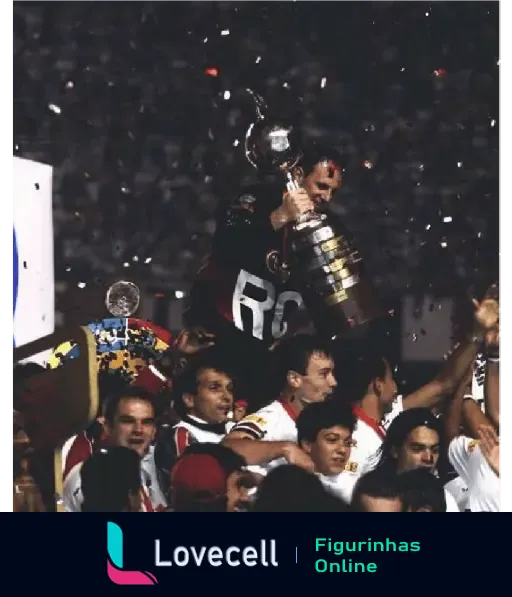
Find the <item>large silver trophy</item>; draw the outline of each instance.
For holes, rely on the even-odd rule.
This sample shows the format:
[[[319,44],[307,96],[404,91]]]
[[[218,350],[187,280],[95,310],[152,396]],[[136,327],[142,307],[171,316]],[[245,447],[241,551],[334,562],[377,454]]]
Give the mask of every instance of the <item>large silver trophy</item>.
[[[375,292],[364,273],[364,265],[358,253],[350,244],[340,225],[327,215],[311,211],[301,216],[295,223],[288,226],[287,239],[290,262],[283,266],[298,282],[313,320],[321,332],[332,338],[344,335],[383,314]],[[267,108],[263,99],[251,90],[247,90],[252,96],[256,104],[257,120],[249,126],[245,140],[245,154],[250,163],[259,170],[283,173],[288,191],[300,187],[303,181],[299,166],[303,155],[300,135],[296,126],[282,119],[270,118],[266,115]]]

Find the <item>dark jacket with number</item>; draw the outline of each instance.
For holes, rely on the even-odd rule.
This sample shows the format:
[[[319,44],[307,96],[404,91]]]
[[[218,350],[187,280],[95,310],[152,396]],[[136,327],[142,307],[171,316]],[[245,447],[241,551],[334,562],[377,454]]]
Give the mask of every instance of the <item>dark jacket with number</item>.
[[[304,303],[293,277],[286,280],[279,274],[279,266],[286,257],[285,238],[286,230],[275,231],[270,224],[270,213],[281,204],[283,189],[269,184],[262,184],[242,189],[235,201],[221,207],[217,219],[217,228],[212,241],[211,251],[200,269],[192,289],[186,319],[188,325],[202,325],[225,339],[229,339],[244,347],[252,347],[256,350],[267,349],[285,333],[291,317]]]

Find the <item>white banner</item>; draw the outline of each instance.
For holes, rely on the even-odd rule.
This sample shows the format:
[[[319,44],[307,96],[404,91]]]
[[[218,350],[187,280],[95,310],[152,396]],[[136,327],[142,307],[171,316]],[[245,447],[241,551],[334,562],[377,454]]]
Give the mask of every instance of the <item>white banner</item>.
[[[55,289],[54,276],[52,203],[52,166],[14,157],[14,202],[13,206],[14,220],[13,277],[14,333],[14,347],[21,346],[49,334],[54,332],[54,295]],[[44,363],[42,357],[39,362]]]

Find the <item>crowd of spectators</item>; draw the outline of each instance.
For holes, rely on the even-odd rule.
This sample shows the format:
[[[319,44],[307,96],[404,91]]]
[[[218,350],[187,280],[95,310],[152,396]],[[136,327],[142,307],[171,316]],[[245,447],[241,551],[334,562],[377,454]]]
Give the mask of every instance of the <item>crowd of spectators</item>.
[[[481,290],[498,276],[498,3],[417,2],[308,3],[302,2],[254,3],[210,2],[130,3],[122,7],[116,3],[20,3],[14,5],[14,154],[54,165],[54,214],[57,283],[100,285],[117,276],[132,279],[159,292],[186,291],[208,247],[215,224],[213,217],[216,204],[253,173],[243,154],[243,138],[255,112],[245,88],[251,88],[295,115],[310,136],[332,142],[346,158],[344,184],[334,207],[356,236],[380,290],[392,299],[409,291],[451,296],[461,288]]]

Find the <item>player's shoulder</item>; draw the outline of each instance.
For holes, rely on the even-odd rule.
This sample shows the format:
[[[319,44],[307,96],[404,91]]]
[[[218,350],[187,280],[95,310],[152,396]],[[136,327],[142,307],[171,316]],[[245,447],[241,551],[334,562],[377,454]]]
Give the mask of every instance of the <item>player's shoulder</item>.
[[[81,484],[81,470],[84,462],[79,462],[71,469],[66,477],[63,482],[64,488],[68,487],[72,487]]]
[[[254,413],[255,414],[261,417],[271,417],[286,415],[286,411],[281,401],[279,400],[274,400],[267,404]]]
[[[281,201],[281,194],[279,188],[273,184],[264,182],[260,183],[247,184],[242,186],[232,194],[230,199],[220,207],[223,209],[244,211],[251,213],[259,213],[263,210],[270,209],[274,209],[275,203]]]
[[[371,455],[379,449],[382,444],[382,440],[372,427],[371,427],[364,421],[357,419],[353,434],[352,433],[353,444],[353,448],[357,450],[359,454],[368,456]]]
[[[257,424],[264,425],[268,424],[269,420],[274,419],[276,415],[280,413],[280,406],[278,401],[273,401],[267,405],[248,415],[241,420],[246,421],[256,422]]]
[[[233,434],[242,433],[243,437],[247,437],[256,440],[262,440],[268,435],[269,427],[269,421],[255,413],[246,416],[233,426],[229,432],[228,437]]]
[[[235,207],[240,206],[252,210],[256,208],[261,191],[256,185],[251,185],[242,187],[235,193],[231,200],[230,205],[231,207]]]
[[[74,466],[64,480],[63,485],[63,494],[62,496],[66,513],[67,512],[80,512],[83,499],[81,487],[81,470],[83,465],[83,461]]]
[[[267,429],[271,425],[276,423],[279,419],[280,412],[282,409],[278,401],[274,401],[263,407],[253,413],[247,415],[232,427],[231,431],[239,431],[243,430],[247,427],[262,429]]]

